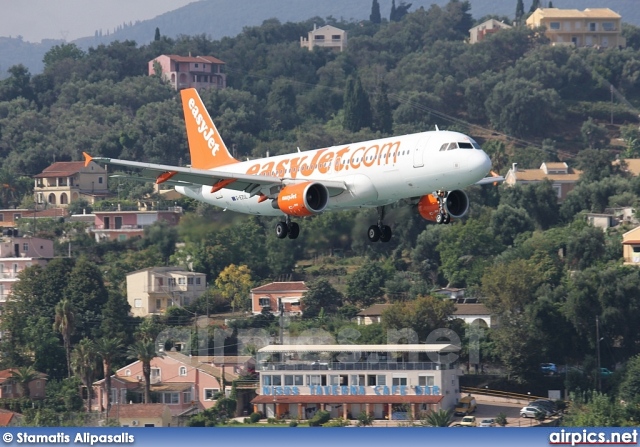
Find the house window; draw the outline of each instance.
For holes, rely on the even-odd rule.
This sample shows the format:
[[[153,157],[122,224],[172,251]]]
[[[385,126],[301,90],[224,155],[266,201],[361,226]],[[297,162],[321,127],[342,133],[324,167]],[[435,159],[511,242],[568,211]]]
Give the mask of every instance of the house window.
[[[200,277],[196,277],[195,279],[195,283],[196,285],[200,285],[201,283],[201,279]]]
[[[161,299],[156,299],[156,310],[160,310],[162,308],[162,304]]]
[[[98,177],[98,183],[101,184],[103,183],[103,177]]]
[[[615,31],[615,27],[613,22],[603,22],[602,25],[602,29],[605,31]]]
[[[191,391],[187,391],[183,392],[183,403],[191,403],[193,399],[192,400],[192,395]]]
[[[193,285],[194,281],[195,280],[191,277],[187,278],[187,284],[189,285]]]
[[[131,371],[130,369],[126,369],[125,372],[125,376],[131,376]]]
[[[176,279],[174,278],[168,278],[168,285],[171,286],[175,286],[176,284]]]
[[[215,396],[219,393],[219,389],[215,388],[206,388],[202,391],[204,391],[204,400],[209,401],[215,400]]]
[[[315,38],[314,39],[318,41],[324,41],[324,36],[322,35],[317,35],[313,37]]]
[[[386,375],[378,375],[377,378],[377,382],[379,386],[386,386]]]
[[[185,277],[179,277],[178,280],[178,284],[181,285],[185,285],[186,281]]]
[[[594,22],[590,22],[588,26],[589,26],[589,31],[596,31],[596,26],[598,25]]]
[[[197,63],[195,63],[195,68],[198,68],[199,66],[199,64]]]
[[[393,377],[392,381],[392,385],[395,386],[407,385],[407,377],[405,376],[400,376],[396,377]]]
[[[23,252],[25,252],[25,253],[29,251],[29,244],[27,243],[23,243]]]
[[[341,36],[339,35],[332,35],[332,40],[337,41],[339,41],[341,38]]]
[[[435,384],[434,376],[432,376],[420,375],[418,379],[418,385],[421,386],[434,386]]]
[[[550,22],[549,27],[552,30],[560,30],[560,22]]]
[[[4,218],[3,214],[0,213],[0,222],[3,221],[4,221]]]
[[[287,386],[301,386],[304,384],[303,381],[303,375],[285,375],[284,378],[284,385]]]
[[[162,403],[169,404],[179,404],[179,393],[175,392],[176,393],[172,393],[166,392],[167,393],[162,393]]]
[[[270,299],[267,297],[262,297],[264,298],[259,298],[259,306],[262,307],[270,307]]]
[[[134,299],[134,307],[137,308],[142,308],[142,299],[137,298],[139,299]]]
[[[117,403],[118,389],[114,388],[113,387],[110,391],[110,402],[113,404]]]
[[[159,379],[161,375],[161,371],[160,368],[151,368],[150,371],[150,377],[152,380],[155,379]]]
[[[186,376],[187,374],[187,368],[185,366],[181,366],[179,369],[179,375],[182,376]]]

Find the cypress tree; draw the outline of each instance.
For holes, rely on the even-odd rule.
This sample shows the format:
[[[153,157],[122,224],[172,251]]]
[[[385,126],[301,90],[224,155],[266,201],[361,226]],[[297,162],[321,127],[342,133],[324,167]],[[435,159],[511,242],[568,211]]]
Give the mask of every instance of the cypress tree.
[[[388,100],[386,84],[383,82],[374,99],[372,129],[384,134],[388,134],[392,133],[393,127],[393,121],[391,107]]]
[[[539,7],[540,9],[540,1],[538,0],[533,0],[530,10],[531,13],[535,12]]]
[[[154,41],[159,41],[161,37],[160,34],[159,28],[157,27],[156,26],[155,32]]]
[[[390,20],[391,22],[396,21],[396,9],[395,0],[392,0],[392,5],[390,15]]]
[[[370,21],[377,24],[381,23],[381,19],[380,6],[378,2],[378,0],[373,0],[372,5],[370,17]]]
[[[370,101],[366,92],[363,88],[358,76],[348,78],[345,92],[344,101],[344,118],[343,127],[352,132],[356,132],[364,127],[372,127],[372,117]]]
[[[518,0],[517,3],[516,11],[515,16],[515,22],[517,26],[521,25],[521,21],[524,15],[524,7],[523,0]]]

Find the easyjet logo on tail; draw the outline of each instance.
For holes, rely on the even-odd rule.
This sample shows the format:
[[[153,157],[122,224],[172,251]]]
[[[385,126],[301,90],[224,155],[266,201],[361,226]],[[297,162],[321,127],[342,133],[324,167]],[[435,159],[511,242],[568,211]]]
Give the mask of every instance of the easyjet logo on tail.
[[[196,122],[198,132],[202,135],[208,147],[211,151],[212,156],[215,156],[220,149],[219,145],[214,138],[215,134],[215,129],[208,126],[204,117],[200,112],[198,107],[195,102],[194,98],[189,98],[188,106]]]

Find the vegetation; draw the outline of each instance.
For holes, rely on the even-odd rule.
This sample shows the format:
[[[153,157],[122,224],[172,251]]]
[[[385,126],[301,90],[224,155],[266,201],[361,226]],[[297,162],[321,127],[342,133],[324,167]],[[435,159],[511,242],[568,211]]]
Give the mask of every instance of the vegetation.
[[[226,62],[229,89],[202,91],[202,96],[227,144],[241,158],[283,153],[435,128],[461,130],[480,141],[502,175],[516,162],[520,168],[538,168],[542,162],[561,161],[584,172],[579,183],[560,205],[551,182],[512,187],[474,186],[467,190],[473,203],[468,217],[446,227],[427,223],[407,203],[388,208],[387,218],[395,234],[389,244],[369,244],[364,234],[376,215],[368,210],[329,213],[305,219],[298,240],[275,240],[272,218],[235,216],[186,198],[176,201],[186,212],[178,228],[155,224],[138,240],[96,243],[76,223],[20,221],[21,230],[56,239],[56,258],[45,267],[33,266],[22,272],[2,313],[2,366],[45,372],[55,393],[29,415],[31,423],[53,423],[50,410],[73,413],[80,410],[78,389],[135,358],[144,363],[145,402],[150,402],[149,363],[158,354],[154,340],[163,329],[192,324],[192,316],[233,311],[235,319],[225,327],[226,354],[238,353],[238,330],[261,330],[268,337],[279,332],[278,322],[269,312],[246,320],[250,288],[275,280],[305,280],[310,289],[305,298],[305,317],[288,321],[290,337],[309,331],[348,343],[385,343],[391,333],[399,339],[425,342],[435,329],[448,328],[463,344],[461,363],[469,360],[469,328],[451,317],[455,305],[433,293],[442,286],[465,287],[467,296],[480,298],[503,324],[495,329],[479,331],[481,362],[500,366],[514,386],[542,381],[538,366],[543,361],[581,365],[581,370],[566,373],[566,388],[582,396],[580,405],[571,406],[569,421],[592,423],[579,414],[596,407],[610,415],[602,423],[638,420],[637,368],[640,270],[622,264],[621,235],[633,227],[628,222],[604,232],[588,225],[584,213],[639,206],[640,180],[624,171],[624,158],[640,155],[638,127],[640,49],[638,28],[624,25],[630,46],[623,50],[550,46],[539,30],[517,27],[497,33],[472,46],[464,42],[473,23],[468,1],[409,12],[408,3],[395,4],[393,17],[378,20],[379,10],[373,3],[371,22],[349,23],[315,18],[297,25],[273,20],[246,29],[237,37],[214,41],[204,36],[160,37],[147,45],[121,41],[84,51],[71,44],[60,44],[45,55],[45,72],[33,76],[22,66],[13,66],[0,86],[0,207],[33,206],[32,178],[54,161],[80,160],[82,151],[103,156],[185,165],[189,162],[178,94],[158,78],[146,75],[148,61],[161,54],[212,54]],[[188,307],[143,320],[130,317],[124,287],[126,274],[143,267],[179,265],[207,275],[208,292]],[[314,24],[333,23],[349,31],[349,47],[344,53],[299,48],[299,37]],[[116,199],[94,204],[94,209],[133,204],[146,195],[159,206],[165,206],[148,185],[120,180],[109,185]],[[378,325],[357,326],[349,320],[364,306],[384,302],[391,304]],[[596,395],[595,343],[600,343],[603,367],[620,366]],[[214,345],[214,326],[191,336],[189,350],[208,352]],[[229,416],[226,408],[215,408],[192,423],[215,425]],[[624,99],[611,104],[611,84]],[[599,317],[601,341],[595,338],[595,316]]]

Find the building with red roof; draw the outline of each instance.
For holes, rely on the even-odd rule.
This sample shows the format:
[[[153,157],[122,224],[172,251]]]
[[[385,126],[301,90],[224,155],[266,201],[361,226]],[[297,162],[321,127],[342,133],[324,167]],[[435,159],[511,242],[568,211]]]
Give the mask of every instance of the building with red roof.
[[[73,202],[82,198],[91,204],[108,196],[109,192],[107,188],[107,171],[95,162],[90,162],[86,167],[84,161],[76,162],[55,162],[35,177],[34,197],[36,204],[46,208],[67,207]]]
[[[226,73],[224,73],[224,62],[212,56],[197,56],[161,55],[148,62],[148,72],[150,76],[159,75],[177,91],[187,88],[194,88],[198,89],[207,88],[213,88],[222,89],[226,88]]]
[[[291,315],[301,315],[303,310],[302,299],[305,293],[309,290],[303,281],[294,281],[292,282],[274,282],[258,287],[251,289],[252,312],[254,315],[261,314],[265,309],[270,311],[276,315],[279,311],[279,306],[281,302],[285,313]]]

